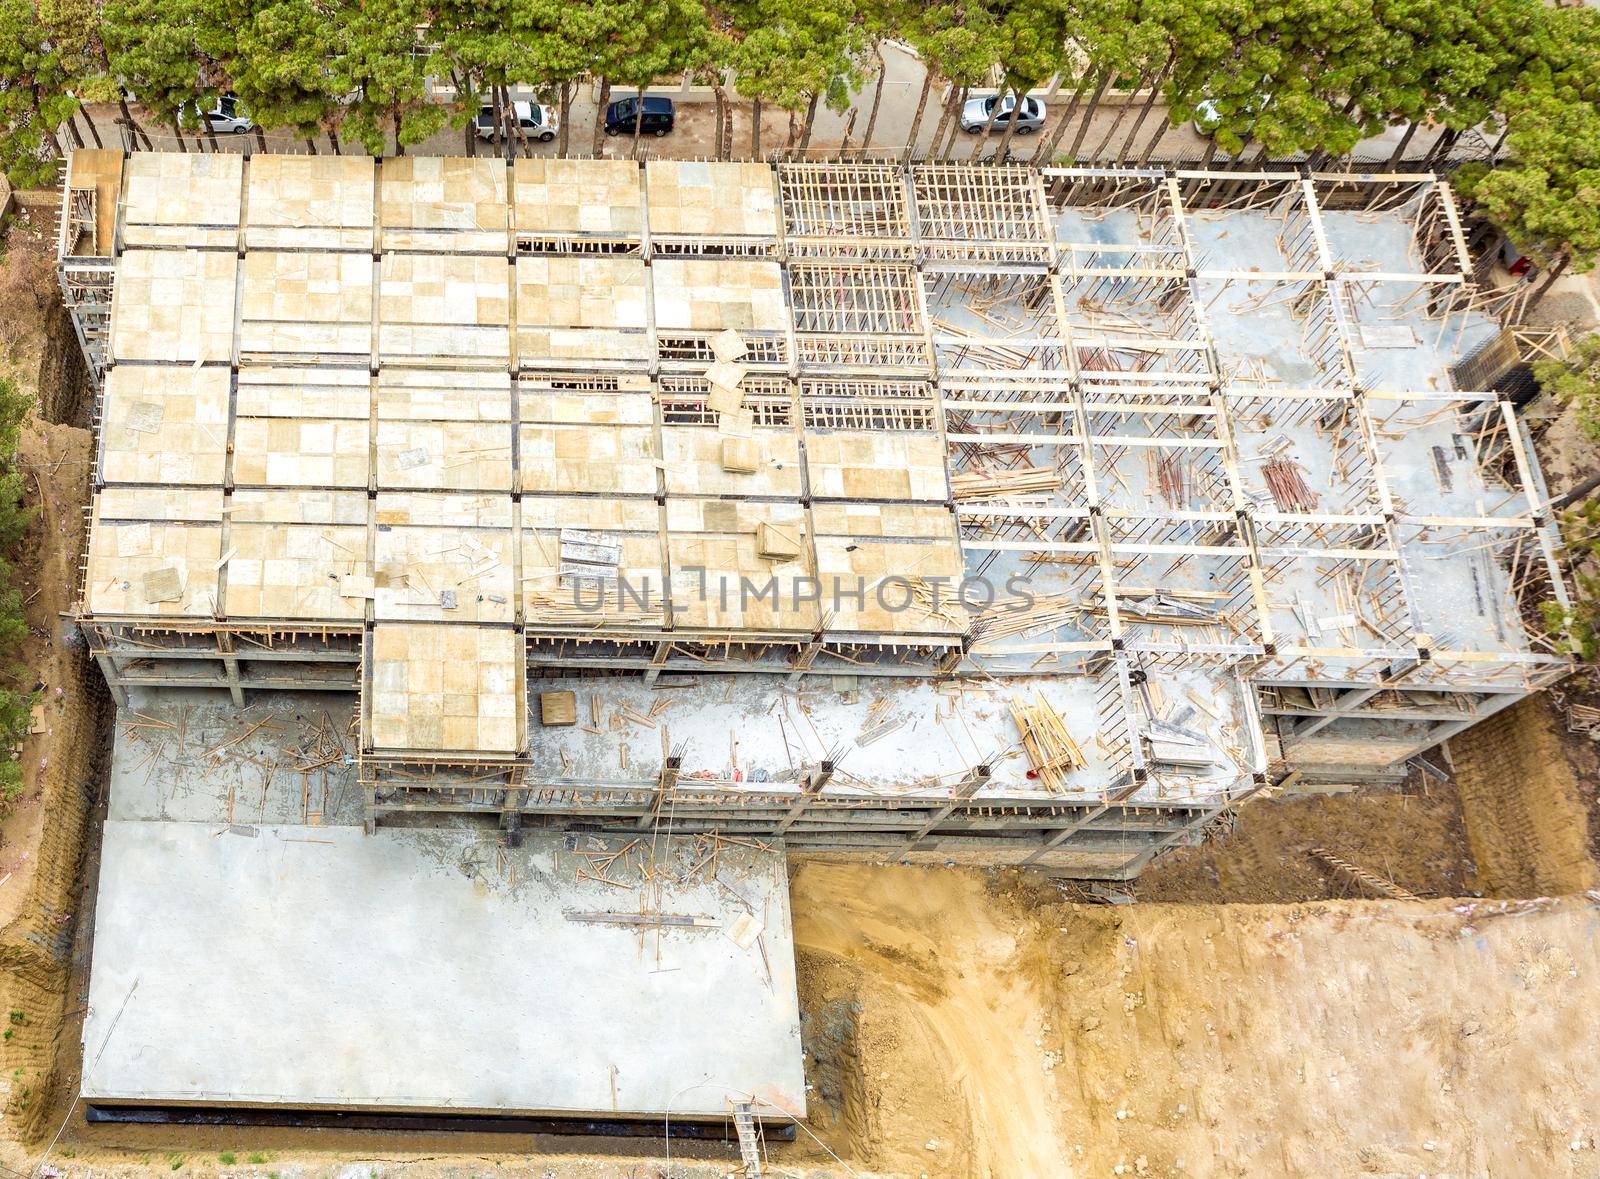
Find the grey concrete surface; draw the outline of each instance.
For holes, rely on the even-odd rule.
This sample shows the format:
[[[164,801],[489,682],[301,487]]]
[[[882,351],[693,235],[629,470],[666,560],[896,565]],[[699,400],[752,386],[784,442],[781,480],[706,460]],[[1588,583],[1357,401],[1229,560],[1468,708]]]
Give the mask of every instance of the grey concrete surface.
[[[84,1099],[424,1110],[722,1116],[728,1100],[758,1100],[763,1111],[804,1115],[805,1102],[786,877],[780,854],[724,845],[713,862],[691,870],[707,851],[686,840],[657,840],[652,910],[711,917],[716,926],[658,932],[570,921],[568,911],[640,911],[639,891],[573,878],[598,862],[554,836],[531,837],[515,852],[470,831],[379,831],[282,825],[231,828],[187,822],[111,821],[106,824],[84,1054]],[[650,840],[603,872],[636,883]],[[747,950],[731,939],[735,920],[748,911],[765,926]]]

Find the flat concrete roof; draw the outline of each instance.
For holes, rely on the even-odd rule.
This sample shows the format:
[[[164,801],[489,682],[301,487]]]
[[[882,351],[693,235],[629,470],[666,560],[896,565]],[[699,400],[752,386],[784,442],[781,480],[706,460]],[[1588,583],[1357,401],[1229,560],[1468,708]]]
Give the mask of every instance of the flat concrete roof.
[[[722,1116],[729,1100],[755,1100],[760,1113],[805,1115],[804,1083],[786,873],[781,852],[738,843],[643,837],[614,861],[600,837],[529,834],[520,849],[503,848],[493,831],[386,829],[367,837],[357,827],[110,820],[105,827],[81,1093],[88,1102],[287,1106],[496,1113]],[[651,930],[575,921],[568,914],[641,911],[706,918],[707,926]],[[734,938],[745,915],[762,923],[761,934],[743,948]]]

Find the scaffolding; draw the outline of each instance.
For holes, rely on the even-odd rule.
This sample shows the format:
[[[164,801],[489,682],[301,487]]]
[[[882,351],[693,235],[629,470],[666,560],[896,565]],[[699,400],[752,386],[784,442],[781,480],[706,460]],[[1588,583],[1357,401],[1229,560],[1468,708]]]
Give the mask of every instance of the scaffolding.
[[[494,815],[511,832],[532,824],[630,830],[670,813],[676,829],[770,836],[815,853],[1025,864],[1064,874],[1122,878],[1284,776],[1384,777],[1417,752],[1564,674],[1568,662],[1539,622],[1539,603],[1564,600],[1555,528],[1525,430],[1505,395],[1452,387],[1450,367],[1499,331],[1473,286],[1450,190],[1433,177],[829,164],[409,159],[77,153],[64,194],[61,281],[98,377],[94,494],[77,620],[119,703],[144,686],[356,691],[367,825],[425,811]],[[578,722],[542,722],[538,697],[573,692]]]

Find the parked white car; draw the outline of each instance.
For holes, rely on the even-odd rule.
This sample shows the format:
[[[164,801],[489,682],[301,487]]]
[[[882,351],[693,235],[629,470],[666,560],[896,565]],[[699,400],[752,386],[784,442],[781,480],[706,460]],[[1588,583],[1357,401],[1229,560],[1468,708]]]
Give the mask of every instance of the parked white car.
[[[981,132],[999,103],[999,111],[994,116],[992,133],[1002,134],[1006,131],[1016,105],[1014,97],[1008,94],[1003,98],[996,96],[972,98],[965,103],[961,115],[962,130],[971,133]],[[1022,107],[1022,112],[1017,122],[1016,135],[1030,134],[1043,127],[1046,116],[1045,106],[1035,98],[1024,97]]]
[[[213,132],[221,133],[242,134],[252,131],[255,126],[243,105],[234,97],[230,95],[218,98],[209,109],[201,110],[200,116]]]
[[[520,101],[512,102],[522,134],[542,142],[549,142],[555,138],[559,130],[559,119],[554,107]],[[483,140],[493,140],[496,122],[493,107],[485,105],[480,110],[474,121],[477,137]]]

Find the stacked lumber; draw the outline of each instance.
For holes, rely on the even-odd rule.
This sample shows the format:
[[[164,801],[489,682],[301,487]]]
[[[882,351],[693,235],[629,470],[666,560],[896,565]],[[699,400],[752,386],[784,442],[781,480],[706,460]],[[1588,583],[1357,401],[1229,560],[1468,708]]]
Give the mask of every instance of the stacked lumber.
[[[1049,493],[1060,489],[1063,484],[1062,475],[1050,468],[1029,467],[997,472],[970,471],[953,473],[951,477],[952,496],[956,501],[993,498],[1016,495]]]
[[[1063,776],[1088,765],[1081,748],[1068,731],[1058,712],[1036,692],[1032,703],[1019,704],[1016,700],[1009,701],[1011,712],[1021,734],[1025,751],[1033,768],[1030,776],[1044,783],[1051,792],[1063,789]]]
[[[1283,511],[1308,512],[1314,511],[1318,503],[1318,496],[1311,489],[1303,477],[1297,464],[1290,460],[1279,457],[1266,460],[1261,469],[1274,502]]]

